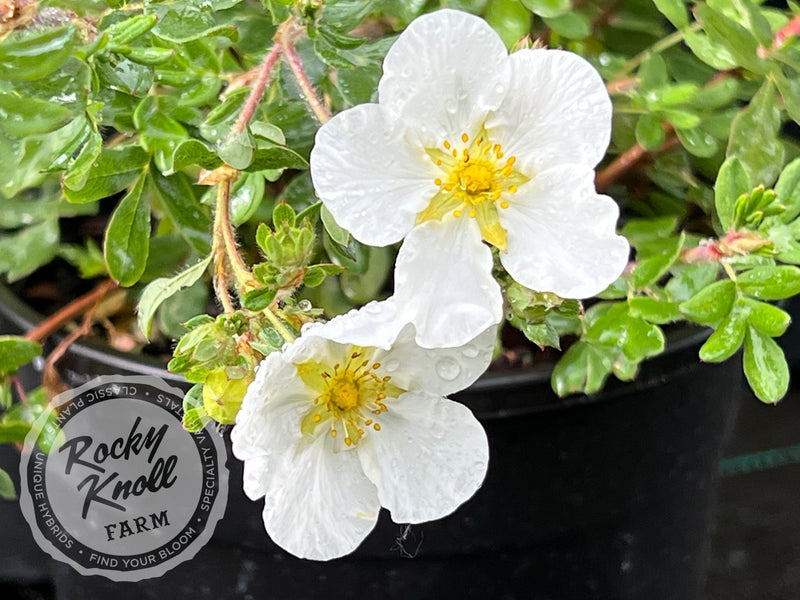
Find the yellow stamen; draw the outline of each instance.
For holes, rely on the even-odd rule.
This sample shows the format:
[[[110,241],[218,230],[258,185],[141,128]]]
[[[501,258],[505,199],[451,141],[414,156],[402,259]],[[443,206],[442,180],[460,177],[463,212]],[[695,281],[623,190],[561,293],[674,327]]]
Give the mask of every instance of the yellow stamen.
[[[469,138],[467,134],[468,133],[462,133],[462,134],[461,138],[464,143],[468,142]]]

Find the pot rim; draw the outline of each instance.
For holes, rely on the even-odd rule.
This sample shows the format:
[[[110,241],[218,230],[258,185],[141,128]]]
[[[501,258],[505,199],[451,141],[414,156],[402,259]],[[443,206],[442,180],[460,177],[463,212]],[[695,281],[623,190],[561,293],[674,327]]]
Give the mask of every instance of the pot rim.
[[[471,386],[451,396],[466,404],[482,419],[504,418],[544,411],[594,403],[600,400],[606,400],[659,383],[664,376],[638,377],[631,382],[609,381],[597,395],[574,394],[560,399],[550,388],[550,379],[554,362],[536,364],[517,371],[489,371],[484,373]],[[169,383],[185,386],[189,384],[183,376],[169,372],[161,361],[154,357],[143,354],[126,353],[107,345],[90,339],[72,343],[69,352],[86,360],[96,361],[125,372],[133,372],[157,377]],[[22,332],[28,331],[44,320],[43,316],[24,302],[5,284],[0,281],[0,317],[7,319]],[[699,346],[711,334],[709,329],[688,324],[668,332],[666,353],[681,354]],[[545,389],[549,392],[521,405],[513,401],[509,407],[495,406],[490,409],[477,399],[492,394],[511,392],[518,389],[535,390]],[[695,364],[700,364],[699,359],[695,359]]]

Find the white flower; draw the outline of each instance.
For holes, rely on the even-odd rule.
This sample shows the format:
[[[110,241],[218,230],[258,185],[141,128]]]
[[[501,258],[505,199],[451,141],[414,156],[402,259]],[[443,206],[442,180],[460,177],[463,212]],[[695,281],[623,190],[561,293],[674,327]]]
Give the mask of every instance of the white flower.
[[[475,493],[484,479],[488,460],[488,443],[483,429],[467,407],[442,397],[469,386],[489,365],[495,332],[493,327],[460,348],[425,350],[414,343],[414,326],[399,323],[392,302],[374,303],[322,325],[307,326],[300,338],[281,352],[272,353],[261,363],[244,399],[232,434],[234,454],[244,462],[244,490],[251,499],[265,497],[264,526],[273,541],[296,556],[324,561],[352,552],[374,527],[381,506],[388,508],[397,523],[418,523],[446,516]]]
[[[414,20],[387,53],[379,86],[379,104],[363,104],[341,112],[319,130],[311,157],[311,172],[316,191],[338,223],[367,245],[384,246],[405,239],[398,258],[395,276],[396,300],[418,329],[418,340],[423,346],[456,345],[502,318],[502,297],[491,272],[491,250],[482,240],[500,249],[500,260],[509,274],[522,285],[572,299],[596,295],[620,275],[628,259],[628,243],[614,232],[619,209],[611,198],[595,193],[593,169],[604,155],[610,136],[612,106],[601,77],[587,61],[572,53],[550,49],[522,50],[509,55],[497,34],[480,18],[453,10],[441,10]],[[447,327],[453,320],[466,325],[457,329]]]

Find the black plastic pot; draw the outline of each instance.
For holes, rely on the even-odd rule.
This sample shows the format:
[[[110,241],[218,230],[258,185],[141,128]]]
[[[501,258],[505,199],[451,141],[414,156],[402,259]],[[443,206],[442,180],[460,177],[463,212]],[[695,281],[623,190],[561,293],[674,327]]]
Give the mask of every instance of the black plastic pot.
[[[248,501],[240,490],[241,465],[229,456],[230,492],[227,511],[211,542],[193,559],[158,579],[122,585],[99,577],[83,577],[69,567],[41,556],[44,576],[51,578],[57,598],[268,598],[272,600],[318,598],[411,598],[692,600],[700,597],[708,558],[708,540],[716,467],[744,391],[739,366],[735,360],[722,365],[699,364],[696,353],[707,332],[686,328],[671,335],[667,352],[644,365],[635,384],[611,384],[600,396],[558,399],[550,389],[548,368],[538,368],[522,373],[486,375],[458,397],[482,420],[491,444],[488,477],[477,494],[450,517],[406,530],[382,514],[376,529],[353,555],[326,564],[295,559],[271,543],[261,526],[261,504]],[[73,385],[99,374],[150,373],[176,383],[175,377],[150,364],[145,366],[112,350],[76,343],[62,362],[62,371]],[[35,316],[0,287],[0,332],[15,332],[28,328]]]

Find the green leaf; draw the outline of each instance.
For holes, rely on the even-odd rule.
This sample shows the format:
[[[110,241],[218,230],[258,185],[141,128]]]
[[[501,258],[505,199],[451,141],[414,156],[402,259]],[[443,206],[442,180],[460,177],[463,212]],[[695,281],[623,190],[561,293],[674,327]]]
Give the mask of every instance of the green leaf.
[[[252,163],[244,170],[249,171],[260,171],[274,169],[294,169],[303,170],[308,168],[308,164],[306,160],[295,151],[283,146],[275,145],[268,145],[264,143],[259,143],[259,147],[256,148]]]
[[[706,362],[721,362],[726,360],[738,350],[744,340],[747,323],[749,308],[742,303],[735,303],[728,314],[723,318],[719,325],[700,349],[699,353],[700,359]]]
[[[691,320],[704,325],[713,326],[721,321],[731,311],[736,295],[736,285],[733,281],[725,279],[714,283],[704,288],[690,299],[679,305],[679,310]]]
[[[27,227],[12,234],[4,234],[0,239],[0,273],[7,273],[8,280],[12,282],[28,275],[41,266],[50,262],[56,254],[60,235],[57,218],[51,217],[37,224]]]
[[[234,226],[238,226],[249,220],[257,210],[264,197],[265,185],[265,181],[263,175],[256,173],[246,173],[235,182],[231,190],[230,203],[230,207],[231,219]]]
[[[64,193],[69,202],[82,203],[89,202],[108,197],[126,188],[137,178],[149,161],[149,155],[139,146],[126,146],[120,147],[103,149],[98,158],[90,168],[84,184],[80,189],[72,189],[65,186]]]
[[[727,48],[735,59],[736,64],[758,74],[764,74],[768,69],[768,63],[758,56],[758,42],[749,31],[722,13],[717,11],[707,4],[698,4],[695,8],[695,15],[702,24],[704,29],[713,40]]]
[[[158,307],[167,299],[182,289],[192,285],[201,278],[213,258],[211,254],[172,278],[160,278],[153,281],[145,287],[138,304],[138,326],[148,339],[151,331],[153,317]]]
[[[70,244],[62,244],[58,250],[58,256],[62,258],[77,268],[81,277],[87,279],[93,278],[107,273],[105,261],[103,255],[102,250],[94,239],[89,238],[86,243],[86,247]]]
[[[701,290],[710,285],[716,280],[719,269],[718,263],[699,263],[697,264],[683,264],[674,267],[672,271],[672,277],[665,286],[665,290],[672,301],[678,303],[683,302],[691,298]]]
[[[506,46],[510,48],[515,42],[530,32],[531,18],[530,12],[519,2],[515,0],[491,0],[484,11],[484,17],[489,24],[500,36]]]
[[[776,342],[768,335],[764,334],[754,327],[749,327],[746,334],[743,362],[744,372],[750,386],[757,397],[765,403],[775,403],[785,396],[789,383],[789,369],[783,352]]]
[[[699,60],[718,70],[730,70],[737,67],[737,62],[732,51],[728,47],[712,39],[707,35],[689,30],[684,32],[684,41]]]
[[[263,310],[269,306],[275,298],[277,290],[270,288],[260,288],[247,292],[242,298],[242,303],[246,309],[256,312]]]
[[[349,232],[338,225],[331,214],[325,206],[323,205],[321,209],[320,216],[325,229],[333,241],[342,246],[347,246],[349,242],[350,238]]]
[[[0,128],[10,135],[16,137],[23,137],[49,133],[63,126],[70,117],[70,111],[62,105],[33,97],[21,97],[15,93],[8,93],[0,91],[0,114],[3,118],[0,122]]]
[[[778,337],[783,335],[791,322],[791,316],[783,310],[771,304],[750,299],[743,300],[750,309],[749,316],[749,323],[763,333],[772,337]]]
[[[693,100],[692,105],[695,107],[708,110],[721,108],[730,105],[735,99],[740,86],[737,79],[729,77],[724,77],[712,82],[705,86],[699,89]]]
[[[4,375],[14,373],[22,366],[26,364],[42,353],[42,348],[38,343],[31,341],[19,336],[3,335],[0,338],[0,374]]]
[[[647,150],[656,150],[662,145],[666,137],[661,118],[657,115],[653,113],[648,113],[641,116],[636,123],[635,132],[636,141]]]
[[[122,199],[112,214],[106,231],[104,245],[104,254],[110,275],[123,286],[131,286],[139,280],[145,269],[149,248],[150,226],[150,206],[143,194],[144,184],[147,177],[142,173],[131,189]]]
[[[521,0],[522,4],[534,13],[542,17],[555,17],[568,11],[571,7],[571,0]]]
[[[133,41],[140,36],[152,29],[158,20],[156,15],[136,15],[122,21],[115,23],[105,31],[109,37],[109,44],[113,48],[126,45]]]
[[[631,274],[629,280],[634,289],[641,289],[654,284],[664,276],[680,254],[686,236],[682,232],[681,235],[671,240],[666,240],[660,253],[638,261]]]
[[[208,170],[212,170],[222,165],[222,161],[217,154],[200,141],[195,139],[190,139],[184,141],[177,145],[174,151],[172,159],[172,167],[173,171],[180,170],[190,165],[197,165]]]
[[[591,34],[591,23],[585,14],[577,12],[567,12],[555,17],[547,18],[543,19],[546,25],[559,35],[571,40],[582,40],[588,38]]]
[[[561,397],[574,393],[582,392],[589,394],[595,393],[602,388],[613,367],[617,353],[615,349],[595,346],[586,342],[578,341],[569,348],[555,366],[551,378],[551,385],[554,391]]]
[[[165,9],[163,5],[158,7],[159,21],[152,31],[156,35],[162,39],[173,42],[182,43],[206,37],[217,36],[223,36],[235,41],[239,38],[234,27],[227,25],[217,25],[212,12],[199,6],[194,6],[190,4],[179,4],[172,8]]]
[[[680,311],[677,304],[673,302],[663,301],[648,297],[637,297],[629,300],[630,313],[633,316],[639,317],[651,323],[658,324],[665,324],[681,320],[683,319],[683,315]]]
[[[654,3],[660,12],[678,29],[683,29],[689,25],[688,13],[683,0],[654,0]]]
[[[12,500],[16,498],[16,493],[14,484],[8,473],[2,469],[0,469],[0,497],[6,500]]]
[[[787,165],[782,171],[774,188],[779,202],[785,206],[786,210],[781,214],[780,218],[784,223],[788,223],[794,220],[800,213],[800,157]]]
[[[156,164],[161,171],[168,172],[173,169],[172,158],[177,147],[188,135],[186,129],[164,111],[164,107],[159,104],[155,97],[149,95],[139,104],[133,115],[134,124],[140,132],[140,139],[143,147],[151,153]]]
[[[13,33],[5,37],[0,44],[0,80],[15,81],[34,81],[46,77],[57,69],[72,56],[75,40],[76,31],[73,26],[49,28],[32,28],[20,33]]]
[[[669,82],[669,77],[666,63],[660,53],[650,53],[642,63],[638,70],[639,84],[639,92],[646,92],[666,86]]]
[[[778,300],[788,298],[800,293],[800,268],[793,266],[768,266],[754,268],[739,275],[737,281],[738,286],[746,293],[756,298],[764,300]]]
[[[235,169],[242,170],[248,167],[252,163],[256,145],[255,140],[248,130],[231,133],[218,148],[219,157],[227,164]]]
[[[670,109],[661,109],[659,112],[667,121],[677,129],[690,129],[699,126],[702,121],[698,115],[686,110]]]
[[[293,227],[296,221],[296,215],[294,209],[288,204],[284,202],[278,202],[273,209],[272,218],[272,222],[275,227],[286,225]]]
[[[713,157],[719,149],[719,144],[715,138],[709,133],[698,127],[691,129],[676,129],[677,136],[683,147],[691,154],[698,157],[705,158]]]
[[[156,169],[150,169],[148,173],[150,181],[162,206],[175,225],[177,230],[193,248],[204,254],[210,252],[210,240],[211,220],[205,207],[201,205],[187,176],[181,172],[170,176],[164,176]]]
[[[750,174],[751,182],[755,185],[770,186],[775,181],[783,166],[784,154],[784,147],[778,137],[781,124],[781,112],[777,104],[777,97],[775,87],[771,80],[767,79],[746,107],[734,118],[727,152],[728,156],[738,156]]]
[[[723,233],[727,232],[733,226],[736,201],[740,196],[749,192],[752,188],[750,177],[741,160],[734,155],[726,159],[719,170],[714,188],[714,196],[715,208]]]
[[[98,158],[102,150],[102,137],[100,133],[96,131],[91,131],[85,143],[76,157],[69,165],[63,178],[63,182],[65,187],[71,190],[80,190],[84,188],[94,163]]]

